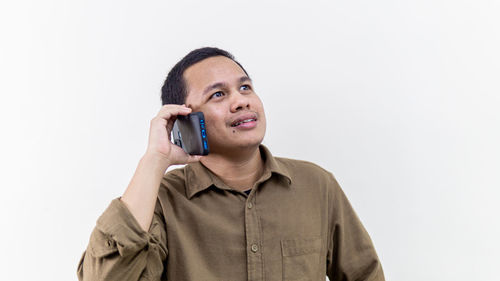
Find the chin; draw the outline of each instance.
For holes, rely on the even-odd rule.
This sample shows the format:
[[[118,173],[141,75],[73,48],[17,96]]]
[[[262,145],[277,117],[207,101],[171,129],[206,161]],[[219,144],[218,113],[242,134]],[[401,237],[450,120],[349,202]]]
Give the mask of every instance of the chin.
[[[253,134],[249,136],[240,136],[242,137],[236,139],[235,141],[242,147],[246,148],[247,147],[259,146],[262,142],[264,138],[264,133],[266,132],[260,132],[257,134]]]
[[[211,144],[209,143],[210,152],[216,153],[218,152],[222,153],[230,151],[241,150],[245,150],[255,148],[259,146],[262,142],[263,141],[263,137],[254,137],[256,138],[234,139],[233,139],[229,141],[227,139],[220,142],[219,141],[217,145]]]
[[[238,144],[237,147],[241,148],[242,149],[252,148],[257,147],[262,143],[262,140],[257,140],[259,141],[247,141],[243,143]]]
[[[257,146],[259,146],[262,142],[263,138],[247,138],[245,139],[235,140],[229,144],[228,142],[227,147],[236,147],[244,149],[245,148],[251,148]]]

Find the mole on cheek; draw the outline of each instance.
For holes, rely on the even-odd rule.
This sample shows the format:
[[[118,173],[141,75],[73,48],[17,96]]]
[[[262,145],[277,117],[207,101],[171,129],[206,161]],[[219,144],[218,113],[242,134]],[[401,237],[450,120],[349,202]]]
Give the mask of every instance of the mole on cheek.
[[[235,133],[235,130],[234,130],[231,132]]]

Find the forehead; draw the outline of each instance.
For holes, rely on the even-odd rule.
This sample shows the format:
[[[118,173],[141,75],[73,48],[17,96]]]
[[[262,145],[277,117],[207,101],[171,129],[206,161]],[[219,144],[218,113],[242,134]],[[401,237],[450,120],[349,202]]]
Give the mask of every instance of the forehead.
[[[188,93],[192,91],[198,91],[214,83],[224,82],[228,83],[236,80],[243,76],[247,76],[240,66],[232,60],[223,56],[215,56],[203,60],[193,65],[186,69],[183,75]]]

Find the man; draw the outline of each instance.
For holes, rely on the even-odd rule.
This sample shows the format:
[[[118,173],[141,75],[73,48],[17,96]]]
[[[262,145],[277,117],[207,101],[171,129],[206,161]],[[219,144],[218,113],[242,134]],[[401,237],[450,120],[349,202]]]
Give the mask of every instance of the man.
[[[262,103],[254,91],[252,81],[242,66],[228,52],[215,48],[201,48],[193,51],[176,64],[169,73],[162,89],[163,106],[156,117],[151,120],[148,146],[128,187],[122,197],[114,200],[99,219],[78,268],[79,280],[194,280],[198,281],[279,280],[325,280],[325,274],[332,280],[384,280],[382,269],[371,241],[332,174],[311,163],[275,157],[261,144],[266,130],[266,119]],[[210,154],[202,157],[189,155],[170,142],[170,133],[176,116],[201,111],[205,115]],[[181,168],[165,173],[168,167],[177,164],[189,164]]]

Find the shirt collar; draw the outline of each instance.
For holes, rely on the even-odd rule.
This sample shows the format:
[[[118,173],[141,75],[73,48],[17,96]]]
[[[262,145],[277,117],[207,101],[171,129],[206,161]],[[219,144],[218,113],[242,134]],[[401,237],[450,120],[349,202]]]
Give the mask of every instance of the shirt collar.
[[[197,193],[206,189],[213,185],[221,189],[232,189],[200,162],[195,162],[185,166],[186,188],[186,196],[190,199]],[[261,144],[259,147],[261,154],[264,160],[264,171],[260,181],[265,181],[270,178],[274,174],[280,176],[290,185],[292,181],[288,169],[273,157],[268,148]]]

